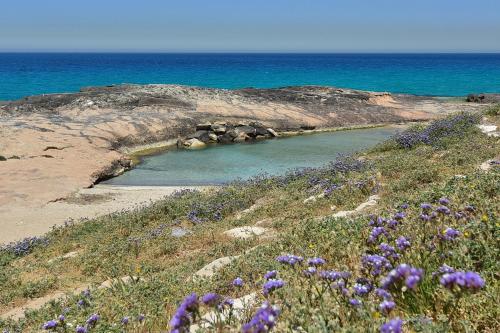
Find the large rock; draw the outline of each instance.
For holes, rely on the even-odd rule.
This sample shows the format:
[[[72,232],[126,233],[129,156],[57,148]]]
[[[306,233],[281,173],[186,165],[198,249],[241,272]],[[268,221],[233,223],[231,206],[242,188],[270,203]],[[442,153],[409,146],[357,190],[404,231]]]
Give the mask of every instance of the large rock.
[[[226,125],[220,124],[212,124],[210,128],[215,134],[219,135],[224,134],[227,130],[227,129]]]
[[[213,124],[207,123],[200,123],[202,124],[197,124],[196,127],[197,132],[199,130],[210,130],[212,125]]]
[[[256,136],[256,130],[254,127],[250,126],[240,126],[236,128],[236,131],[241,133],[245,133],[247,136],[254,137]]]
[[[189,149],[198,149],[206,147],[206,144],[203,142],[195,138],[193,138],[183,142],[183,147]]]
[[[226,144],[234,142],[233,141],[233,137],[227,133],[220,135],[217,137],[217,141],[222,144]]]
[[[267,128],[267,132],[273,137],[278,137],[279,135],[275,130],[271,128]]]
[[[199,140],[205,143],[208,143],[210,140],[209,131],[205,130],[199,130],[195,132],[196,133],[192,135],[188,138],[190,139],[194,138]]]
[[[233,139],[233,142],[241,143],[246,141],[247,140],[251,139],[250,138],[246,133],[242,132],[240,132],[237,137]]]

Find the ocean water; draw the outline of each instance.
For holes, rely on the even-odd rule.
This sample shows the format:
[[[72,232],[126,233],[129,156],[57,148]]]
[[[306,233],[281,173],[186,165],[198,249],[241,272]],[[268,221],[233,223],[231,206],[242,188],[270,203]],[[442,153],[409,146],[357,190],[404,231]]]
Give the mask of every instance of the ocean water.
[[[500,54],[112,54],[82,53],[78,54],[24,53],[0,53],[0,100],[13,100],[29,95],[49,93],[78,91],[81,87],[127,83],[169,83],[233,89],[247,87],[276,87],[294,85],[322,85],[398,93],[445,96],[461,96],[475,92],[500,92]]]
[[[237,179],[247,179],[253,176],[265,173],[275,175],[283,174],[290,169],[309,167],[318,167],[336,159],[339,153],[348,153],[370,147],[385,140],[397,131],[392,128],[374,128],[370,129],[350,130],[267,140],[250,143],[223,145],[214,145],[202,150],[173,149],[161,154],[146,157],[137,167],[119,176],[103,182],[106,184],[127,186],[132,185],[154,185],[175,186],[221,184]]]

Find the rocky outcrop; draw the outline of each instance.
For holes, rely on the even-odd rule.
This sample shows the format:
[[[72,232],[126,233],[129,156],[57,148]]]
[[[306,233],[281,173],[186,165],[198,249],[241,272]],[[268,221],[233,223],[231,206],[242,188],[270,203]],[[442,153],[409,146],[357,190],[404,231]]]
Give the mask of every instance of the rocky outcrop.
[[[238,143],[263,138],[270,138],[279,136],[278,133],[271,128],[267,128],[262,124],[258,122],[252,122],[248,124],[240,122],[235,124],[231,123],[220,123],[207,123],[197,124],[195,128],[196,132],[182,139],[178,139],[177,144],[177,148],[186,148],[190,149],[203,148],[209,143],[220,143],[224,144],[233,143]]]
[[[124,152],[124,148],[161,142],[175,142],[178,138],[193,139],[187,145],[200,147],[211,142],[226,143],[239,142],[274,136],[279,132],[376,124],[384,124],[426,120],[452,112],[480,109],[483,104],[449,101],[439,98],[387,94],[316,86],[230,90],[167,85],[120,85],[105,87],[86,88],[77,93],[57,94],[27,97],[17,101],[0,103],[0,155],[4,157],[0,163],[0,206],[38,207],[56,199],[66,197],[78,189],[92,186],[95,182],[118,174],[130,167]],[[46,150],[47,146],[62,148]]]

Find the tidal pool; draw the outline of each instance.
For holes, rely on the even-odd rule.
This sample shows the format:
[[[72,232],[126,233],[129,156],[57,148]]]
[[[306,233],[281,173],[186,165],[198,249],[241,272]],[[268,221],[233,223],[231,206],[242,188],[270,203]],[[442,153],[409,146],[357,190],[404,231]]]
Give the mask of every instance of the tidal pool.
[[[194,150],[172,149],[160,154],[146,157],[138,166],[122,175],[102,183],[113,185],[153,186],[216,185],[239,179],[247,179],[253,176],[264,173],[275,175],[283,174],[290,169],[309,167],[318,167],[334,160],[339,153],[349,153],[373,146],[383,141],[395,133],[396,129],[387,127],[322,133],[258,141],[250,143],[223,145],[214,145],[202,150]]]

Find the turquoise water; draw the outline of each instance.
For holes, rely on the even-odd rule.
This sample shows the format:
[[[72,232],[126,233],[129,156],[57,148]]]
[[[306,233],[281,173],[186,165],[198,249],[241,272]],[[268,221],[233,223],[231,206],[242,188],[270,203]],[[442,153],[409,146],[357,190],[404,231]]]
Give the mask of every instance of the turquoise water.
[[[372,146],[383,141],[396,132],[393,128],[375,128],[374,129],[352,130],[291,137],[240,144],[222,145],[215,145],[202,150],[180,150],[174,149],[158,155],[146,157],[136,168],[120,176],[104,182],[105,184],[120,185],[161,185],[170,186],[222,184],[237,179],[247,179],[253,176],[264,173],[275,175],[283,174],[290,169],[308,167],[319,167],[333,160],[340,153],[348,153]]]
[[[324,85],[367,90],[442,96],[462,96],[469,93],[500,92],[500,54],[102,54],[0,53],[0,100],[14,100],[28,95],[78,91],[81,87],[127,83],[170,83],[222,88],[263,87],[275,87],[295,85]]]

